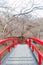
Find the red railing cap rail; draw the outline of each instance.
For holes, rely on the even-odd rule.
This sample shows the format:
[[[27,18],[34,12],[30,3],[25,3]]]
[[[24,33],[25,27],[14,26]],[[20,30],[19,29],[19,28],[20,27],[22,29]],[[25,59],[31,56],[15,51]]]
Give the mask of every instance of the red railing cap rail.
[[[41,55],[42,59],[43,57],[43,55],[34,44],[32,44],[37,52],[37,53]]]
[[[4,44],[3,43],[8,41],[12,41],[16,38],[5,38],[7,39],[0,40],[0,44]]]
[[[43,45],[43,41],[37,38],[31,37],[28,38],[33,40],[41,45]]]
[[[0,51],[1,56],[10,46],[10,45],[6,47]]]

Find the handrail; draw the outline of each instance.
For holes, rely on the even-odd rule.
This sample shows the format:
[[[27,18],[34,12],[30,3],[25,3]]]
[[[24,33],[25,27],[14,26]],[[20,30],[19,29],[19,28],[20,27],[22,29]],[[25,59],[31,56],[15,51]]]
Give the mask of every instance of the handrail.
[[[41,45],[43,45],[43,41],[37,38],[31,37],[28,38],[31,39],[37,42]]]
[[[8,41],[11,41],[18,40],[19,43],[21,43],[20,39],[15,37],[16,38],[9,38],[11,37],[7,38],[2,40],[0,40],[0,44],[2,44]]]
[[[5,38],[7,39],[0,40],[0,44],[2,44],[8,41],[12,41],[16,38]]]
[[[43,58],[43,54],[39,51],[35,45],[35,44],[32,43],[31,40],[35,40],[34,41],[39,43],[39,44],[43,45],[42,41],[38,39],[33,37],[28,37],[30,38],[26,40],[26,44],[30,45],[28,46],[31,47],[33,53],[35,49],[36,53],[37,51],[38,57],[38,61],[39,65],[43,64],[42,63]]]
[[[15,47],[15,44],[21,44],[21,42],[19,38],[5,38],[7,39],[0,40],[0,44],[2,44],[8,41],[12,41],[12,43],[11,44],[7,46],[3,49],[0,51],[0,65],[1,65],[2,59],[3,54],[7,51],[10,52],[10,48],[13,47]],[[14,41],[17,40],[17,42]]]

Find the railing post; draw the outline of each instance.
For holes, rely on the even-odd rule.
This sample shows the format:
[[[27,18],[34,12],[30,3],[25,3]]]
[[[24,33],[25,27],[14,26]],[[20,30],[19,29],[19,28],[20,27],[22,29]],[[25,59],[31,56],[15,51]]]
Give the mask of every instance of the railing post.
[[[31,47],[31,39],[29,39],[29,47]]]
[[[8,52],[10,53],[10,45],[8,48]]]
[[[42,63],[42,58],[40,54],[38,54],[38,61],[39,65],[43,64]]]
[[[28,46],[29,44],[29,39],[28,39],[25,41]]]
[[[32,52],[34,52],[34,46],[32,44]]]
[[[12,46],[14,49],[15,45],[14,40],[13,39]]]

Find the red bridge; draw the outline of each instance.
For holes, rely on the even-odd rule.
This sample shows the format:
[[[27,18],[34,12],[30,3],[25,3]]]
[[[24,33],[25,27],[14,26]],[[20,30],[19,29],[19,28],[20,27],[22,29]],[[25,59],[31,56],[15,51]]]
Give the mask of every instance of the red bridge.
[[[43,46],[43,41],[37,38],[31,37],[29,37],[29,38],[25,40],[25,44],[23,44],[19,38],[5,38],[7,39],[0,40],[0,44],[3,44],[8,42],[9,41],[13,41],[11,43],[7,45],[4,49],[3,48],[1,52],[0,50],[0,65],[43,65],[43,55],[38,49],[32,41],[38,42],[36,43],[39,44]],[[3,56],[6,52],[6,56],[3,57]]]

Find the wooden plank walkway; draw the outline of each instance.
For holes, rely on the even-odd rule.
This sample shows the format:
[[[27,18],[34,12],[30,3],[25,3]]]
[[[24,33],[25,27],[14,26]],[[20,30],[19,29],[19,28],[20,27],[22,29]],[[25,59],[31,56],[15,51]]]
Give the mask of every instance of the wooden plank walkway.
[[[38,64],[35,58],[34,59],[34,55],[32,53],[30,48],[25,44],[20,44],[22,45],[18,45],[13,49],[12,49],[11,53],[10,53],[8,57],[7,55],[7,58],[3,61],[2,65],[38,65]]]

